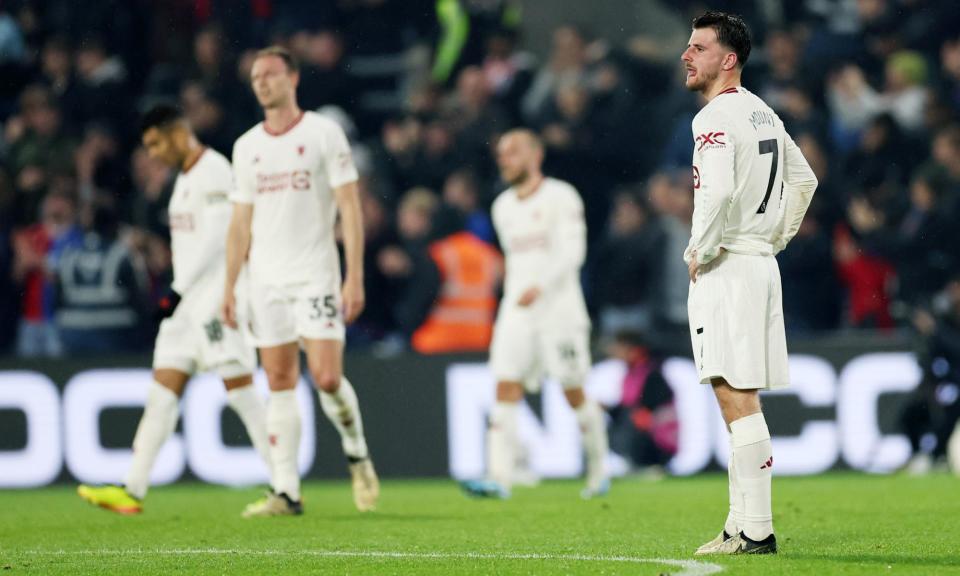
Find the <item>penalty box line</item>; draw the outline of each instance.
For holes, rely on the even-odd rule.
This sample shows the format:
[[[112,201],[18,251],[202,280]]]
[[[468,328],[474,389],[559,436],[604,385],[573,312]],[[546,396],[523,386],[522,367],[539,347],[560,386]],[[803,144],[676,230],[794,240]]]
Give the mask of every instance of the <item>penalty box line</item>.
[[[674,576],[707,576],[721,572],[723,568],[718,565],[702,561],[662,558],[647,558],[630,556],[612,555],[557,554],[537,553],[505,553],[501,554],[474,552],[426,552],[307,550],[294,551],[282,550],[219,549],[215,548],[199,549],[195,548],[177,549],[145,549],[139,548],[126,550],[118,549],[86,550],[28,550],[26,554],[40,556],[146,556],[155,555],[172,556],[237,555],[269,557],[274,556],[306,556],[320,558],[412,559],[431,560],[532,560],[555,561],[631,563],[640,564],[660,564],[681,568],[682,572],[676,572]]]

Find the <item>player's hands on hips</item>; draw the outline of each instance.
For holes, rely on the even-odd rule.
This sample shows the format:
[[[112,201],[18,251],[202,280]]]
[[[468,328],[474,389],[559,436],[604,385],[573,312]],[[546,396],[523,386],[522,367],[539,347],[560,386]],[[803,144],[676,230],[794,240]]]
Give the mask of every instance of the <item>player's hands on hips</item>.
[[[238,327],[236,315],[236,299],[233,290],[229,290],[225,292],[223,300],[222,308],[223,322],[229,327],[236,330]]]
[[[344,320],[346,324],[351,324],[363,311],[365,304],[365,293],[363,283],[349,276],[343,284],[342,293]]]
[[[539,297],[541,293],[541,291],[538,287],[534,286],[535,287],[528,288],[520,297],[517,304],[521,307],[528,307],[534,303]]]
[[[693,283],[696,283],[699,268],[699,264],[697,258],[697,254],[695,250],[691,253],[691,259],[688,265],[688,271],[690,279]]]

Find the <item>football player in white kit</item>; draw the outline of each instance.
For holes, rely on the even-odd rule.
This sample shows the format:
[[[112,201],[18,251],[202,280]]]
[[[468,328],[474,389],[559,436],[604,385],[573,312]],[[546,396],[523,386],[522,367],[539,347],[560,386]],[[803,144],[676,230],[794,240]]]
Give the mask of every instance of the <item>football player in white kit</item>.
[[[771,490],[772,453],[769,432],[760,406],[759,390],[781,388],[789,384],[780,277],[775,256],[797,233],[817,185],[817,179],[777,115],[760,99],[741,86],[741,71],[751,51],[749,31],[740,17],[711,11],[694,20],[692,34],[682,57],[686,70],[686,88],[701,93],[708,102],[693,120],[694,155],[693,160],[695,202],[691,238],[684,255],[691,281],[688,305],[693,354],[701,383],[711,384],[730,434],[729,485],[729,511],[722,533],[698,549],[695,554],[777,553],[772,521]]]
[[[302,514],[297,456],[301,435],[301,425],[295,388],[300,376],[299,353],[301,345],[324,412],[340,434],[352,477],[355,504],[360,511],[373,510],[379,496],[379,483],[367,447],[356,393],[342,372],[345,324],[354,321],[364,308],[363,264],[363,234],[357,186],[358,176],[344,132],[335,122],[297,107],[296,92],[299,76],[297,61],[284,48],[272,47],[258,52],[251,71],[252,87],[266,117],[237,140],[232,154],[237,186],[232,197],[234,208],[227,241],[227,276],[224,295],[224,317],[231,327],[237,324],[237,305],[233,296],[241,266],[249,253],[250,329],[271,389],[267,410],[267,427],[274,478],[273,488],[265,498],[248,506],[244,516]],[[339,208],[346,259],[346,273],[343,283],[333,231]]]
[[[172,289],[161,303],[161,311],[165,318],[160,325],[154,349],[153,371],[154,381],[150,386],[146,405],[133,442],[133,458],[123,486],[78,486],[78,492],[85,500],[121,514],[139,513],[148,488],[150,471],[161,448],[175,429],[179,415],[179,400],[190,377],[198,371],[213,370],[222,377],[227,390],[228,403],[239,415],[257,452],[269,463],[264,404],[252,385],[252,374],[256,368],[256,351],[237,329],[223,326],[220,315],[225,273],[224,254],[230,211],[229,195],[233,188],[233,176],[230,164],[222,155],[201,145],[187,122],[175,107],[160,104],[145,115],[142,122],[142,142],[151,157],[179,170],[168,210],[170,224],[173,267]]]
[[[591,365],[589,341],[590,325],[579,278],[586,253],[586,229],[582,199],[569,183],[543,176],[541,169],[544,153],[542,144],[532,132],[520,129],[505,133],[498,143],[497,159],[502,179],[512,186],[495,200],[492,211],[493,221],[505,256],[506,268],[504,292],[498,312],[490,352],[490,364],[497,382],[496,401],[491,414],[488,435],[488,477],[484,480],[466,482],[462,485],[469,495],[508,498],[515,476],[518,445],[518,413],[526,384],[538,384],[543,373],[556,379],[562,386],[581,428],[587,467],[586,484],[581,496],[588,498],[605,494],[610,488],[605,466],[608,449],[605,415],[598,403],[584,396],[583,385]]]

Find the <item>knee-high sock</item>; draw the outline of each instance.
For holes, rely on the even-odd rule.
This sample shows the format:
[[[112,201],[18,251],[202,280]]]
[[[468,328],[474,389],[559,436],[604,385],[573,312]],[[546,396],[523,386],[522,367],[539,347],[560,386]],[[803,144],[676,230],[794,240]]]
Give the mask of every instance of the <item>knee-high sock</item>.
[[[295,388],[290,390],[271,391],[267,408],[266,429],[268,435],[271,466],[273,474],[273,487],[276,493],[286,493],[292,500],[300,500],[300,481],[297,464],[297,459],[301,436],[301,422]]]
[[[345,377],[341,377],[341,381],[337,391],[331,394],[320,390],[318,392],[321,406],[325,414],[340,434],[344,453],[350,459],[363,459],[368,457],[368,447],[365,439],[361,414],[356,393],[349,380]]]
[[[582,435],[582,441],[586,457],[588,484],[596,484],[606,477],[606,461],[608,450],[608,437],[603,410],[597,402],[588,399],[576,409],[576,415]]]
[[[174,431],[179,417],[179,398],[172,390],[154,381],[149,388],[147,401],[133,441],[133,458],[124,483],[126,490],[133,496],[141,499],[145,497],[149,486],[149,474],[163,445]]]
[[[512,487],[516,456],[516,448],[519,441],[518,434],[518,416],[519,404],[512,402],[496,402],[491,413],[487,439],[488,457],[488,473],[489,479],[497,482],[508,490]]]
[[[731,536],[737,534],[741,528],[743,521],[744,506],[743,495],[741,491],[737,480],[735,451],[731,436],[730,447],[730,452],[728,462],[728,476],[729,506],[728,515],[724,527],[724,531]]]
[[[243,423],[254,447],[264,461],[272,479],[272,468],[266,424],[266,409],[262,400],[252,384],[227,391],[228,404],[238,415]]]
[[[734,451],[735,471],[740,491],[743,495],[744,509],[742,522],[738,528],[752,540],[762,540],[773,533],[771,491],[772,467],[773,463],[770,437],[763,413],[756,413],[731,422],[730,427]]]

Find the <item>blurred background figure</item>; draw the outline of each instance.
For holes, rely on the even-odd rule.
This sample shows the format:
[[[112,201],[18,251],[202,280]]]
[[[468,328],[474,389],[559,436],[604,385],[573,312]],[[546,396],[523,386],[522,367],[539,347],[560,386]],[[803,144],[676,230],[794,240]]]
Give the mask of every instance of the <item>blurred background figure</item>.
[[[60,257],[57,271],[58,293],[56,320],[66,352],[70,354],[109,354],[136,351],[144,346],[146,322],[148,316],[147,279],[144,265],[129,249],[127,244],[121,237],[116,213],[109,201],[102,200],[92,206],[85,223],[82,243],[65,250]]]
[[[608,355],[626,363],[627,372],[623,381],[621,402],[610,410],[610,444],[611,450],[627,459],[635,470],[642,473],[664,475],[664,467],[677,451],[679,439],[679,423],[672,389],[668,385],[661,371],[662,358],[652,351],[641,332],[628,330],[618,331],[609,347]]]
[[[910,440],[913,456],[906,467],[908,473],[916,475],[926,474],[935,468],[944,468],[949,443],[960,419],[960,275],[955,275],[936,299],[933,311],[921,309],[913,315],[913,324],[917,332],[918,344],[918,359],[923,375],[921,383],[912,393],[900,416],[900,427]]]

